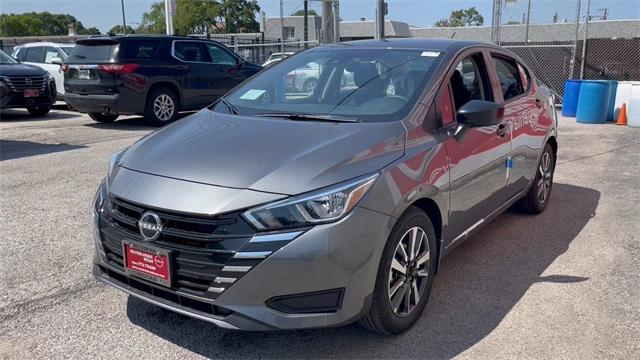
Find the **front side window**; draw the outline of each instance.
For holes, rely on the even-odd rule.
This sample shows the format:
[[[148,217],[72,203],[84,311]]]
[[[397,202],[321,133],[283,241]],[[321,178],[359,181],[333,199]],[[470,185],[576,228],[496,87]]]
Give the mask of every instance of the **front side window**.
[[[456,111],[465,104],[472,100],[485,100],[485,97],[481,73],[477,58],[471,57],[467,57],[458,63],[450,79],[450,84]]]
[[[285,114],[309,114],[354,117],[361,121],[389,121],[398,120],[407,115],[418,100],[440,62],[441,57],[440,52],[417,50],[404,50],[344,48],[342,49],[317,49],[306,51],[266,69],[227,96],[227,100],[237,108],[239,112],[251,115],[280,113]]]
[[[205,50],[203,45],[201,42],[191,41],[176,41],[174,47],[174,54],[178,59],[189,62],[204,62],[208,61],[208,57],[205,56]]]
[[[501,57],[493,57],[494,62],[501,87],[504,101],[507,101],[524,93],[524,89],[518,68],[517,67],[515,62]]]
[[[26,48],[21,48],[18,52],[17,51],[16,58],[21,61],[25,61],[26,54],[28,49]]]
[[[207,43],[206,46],[213,64],[224,65],[236,65],[236,58],[227,51],[216,45],[215,44]]]
[[[36,47],[32,47],[27,49],[25,60],[27,62],[41,63],[43,58],[43,47],[38,46]]]

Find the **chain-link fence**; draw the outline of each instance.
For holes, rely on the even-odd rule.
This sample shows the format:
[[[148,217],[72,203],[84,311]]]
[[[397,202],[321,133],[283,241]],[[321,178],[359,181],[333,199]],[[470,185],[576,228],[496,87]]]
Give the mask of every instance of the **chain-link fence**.
[[[624,0],[565,0],[561,1],[543,0],[495,0],[493,8],[492,41],[515,52],[533,69],[539,79],[549,86],[558,94],[562,95],[564,82],[569,78],[592,79],[640,80],[640,8],[636,1]]]

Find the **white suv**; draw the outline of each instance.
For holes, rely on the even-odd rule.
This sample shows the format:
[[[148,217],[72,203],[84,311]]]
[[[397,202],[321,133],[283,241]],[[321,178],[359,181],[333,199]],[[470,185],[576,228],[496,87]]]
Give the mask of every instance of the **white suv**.
[[[53,76],[55,80],[57,92],[57,98],[62,101],[64,97],[64,84],[63,86],[64,75],[60,65],[65,61],[68,55],[76,44],[65,44],[46,42],[37,42],[35,43],[28,43],[15,47],[12,56],[24,63],[38,66],[49,72]]]

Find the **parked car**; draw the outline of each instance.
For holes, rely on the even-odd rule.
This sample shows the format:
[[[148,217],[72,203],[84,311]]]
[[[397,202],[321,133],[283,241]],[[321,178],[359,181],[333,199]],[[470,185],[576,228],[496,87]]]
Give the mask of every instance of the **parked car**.
[[[316,87],[321,69],[319,63],[311,62],[295,69],[292,71],[286,74],[286,86],[288,90],[296,92],[308,93],[312,93]]]
[[[50,111],[51,105],[55,102],[56,90],[55,80],[44,70],[36,66],[21,63],[4,52],[0,50],[0,109],[9,108],[26,108],[33,116],[42,116],[46,114]]]
[[[45,42],[36,42],[34,43],[28,43],[15,47],[12,56],[25,64],[35,65],[47,71],[55,79],[57,92],[57,100],[64,100],[64,83],[63,85],[64,76],[61,65],[67,58],[75,44],[69,44]]]
[[[94,120],[100,122],[112,122],[121,114],[141,114],[150,125],[161,126],[176,120],[179,111],[196,110],[210,104],[241,82],[260,70],[260,66],[246,62],[220,43],[197,38],[173,36],[112,36],[108,37],[95,37],[79,40],[63,66],[65,74],[65,100],[74,108],[81,112],[86,112]]]
[[[337,326],[358,321],[367,328],[385,334],[400,333],[410,328],[422,314],[441,259],[483,226],[514,204],[531,215],[543,212],[550,202],[557,147],[557,121],[549,91],[538,84],[529,68],[512,52],[487,43],[429,39],[393,39],[358,41],[314,48],[264,70],[208,107],[112,156],[108,172],[98,189],[93,206],[95,250],[93,273],[97,279],[153,304],[227,328],[249,330],[292,329]],[[316,89],[306,96],[288,91],[283,78],[290,72],[311,63],[323,64]],[[345,71],[352,74],[355,88],[345,80]],[[501,90],[501,83],[518,84]],[[500,258],[488,259],[500,266]]]
[[[279,52],[277,52],[271,54],[265,63],[262,64],[263,67],[266,67],[278,62],[285,58],[294,54],[294,52],[285,52],[283,57],[283,53]]]

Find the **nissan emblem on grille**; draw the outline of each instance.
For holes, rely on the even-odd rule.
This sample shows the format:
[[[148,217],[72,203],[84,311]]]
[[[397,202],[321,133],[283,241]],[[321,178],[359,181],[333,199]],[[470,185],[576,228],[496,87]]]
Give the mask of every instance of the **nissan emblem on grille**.
[[[145,241],[152,241],[157,239],[163,230],[163,226],[161,222],[160,217],[155,213],[151,211],[146,211],[148,212],[143,213],[138,223],[139,231],[141,235]]]

